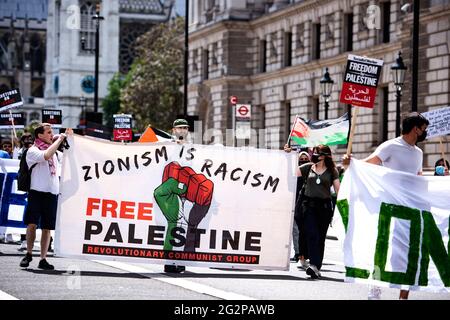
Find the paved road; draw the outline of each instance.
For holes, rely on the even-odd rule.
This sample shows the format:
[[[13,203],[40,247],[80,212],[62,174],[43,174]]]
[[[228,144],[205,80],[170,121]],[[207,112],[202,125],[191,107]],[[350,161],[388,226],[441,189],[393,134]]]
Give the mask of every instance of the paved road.
[[[326,255],[321,280],[312,280],[301,270],[297,269],[296,264],[291,262],[290,271],[254,271],[188,267],[186,273],[177,275],[164,274],[162,265],[118,263],[118,262],[78,260],[65,258],[50,257],[49,261],[55,265],[57,270],[53,271],[44,271],[37,269],[38,251],[28,269],[19,268],[19,263],[24,253],[18,252],[18,244],[0,244],[0,298],[60,300],[71,299],[106,299],[125,300],[129,299],[148,300],[215,300],[230,299],[234,300],[249,299],[276,300],[280,299],[293,300],[367,300],[367,285],[344,283],[344,268],[342,264],[342,252],[339,241],[328,239],[326,243]],[[450,293],[411,292],[410,300],[450,300]],[[398,298],[398,289],[383,288],[382,299],[393,300]]]

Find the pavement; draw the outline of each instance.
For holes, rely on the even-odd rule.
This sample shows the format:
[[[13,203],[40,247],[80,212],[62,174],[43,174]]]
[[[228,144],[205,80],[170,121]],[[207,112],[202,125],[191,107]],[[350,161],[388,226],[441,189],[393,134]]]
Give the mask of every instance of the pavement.
[[[48,261],[55,265],[56,271],[46,271],[38,269],[39,252],[34,250],[34,258],[29,268],[19,268],[19,262],[25,253],[17,251],[21,245],[0,243],[0,299],[41,300],[175,300],[197,301],[218,300],[300,300],[304,301],[323,300],[367,300],[367,285],[344,282],[345,269],[342,263],[341,240],[332,240],[332,231],[326,242],[326,252],[321,280],[311,280],[304,270],[298,269],[295,263],[291,263],[288,271],[251,270],[216,268],[188,267],[184,274],[164,274],[162,265],[111,261],[86,260],[55,257],[50,253]],[[410,292],[410,300],[450,300],[450,293],[415,292]],[[382,300],[397,300],[399,289],[383,288]]]

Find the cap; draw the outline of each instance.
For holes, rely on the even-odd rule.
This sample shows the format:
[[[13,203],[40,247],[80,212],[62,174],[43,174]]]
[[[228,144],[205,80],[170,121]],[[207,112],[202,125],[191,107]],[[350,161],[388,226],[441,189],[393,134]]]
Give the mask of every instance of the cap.
[[[187,121],[188,120],[182,119],[177,119],[173,122],[173,126],[174,128],[179,127],[187,127],[185,126],[189,127],[189,125]]]

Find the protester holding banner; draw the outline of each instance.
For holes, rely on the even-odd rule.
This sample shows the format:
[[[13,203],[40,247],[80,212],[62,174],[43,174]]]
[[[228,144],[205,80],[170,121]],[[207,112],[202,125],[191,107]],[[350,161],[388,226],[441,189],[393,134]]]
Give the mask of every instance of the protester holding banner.
[[[183,119],[176,119],[173,124],[172,132],[173,136],[173,141],[177,142],[178,143],[183,143],[187,142],[187,138],[189,131],[189,126],[187,120]]]
[[[418,175],[422,175],[423,154],[422,150],[416,146],[416,143],[424,141],[427,136],[427,129],[429,122],[426,118],[417,112],[413,112],[403,119],[402,126],[402,136],[386,141],[376,148],[376,149],[370,156],[362,161],[387,167],[391,169]],[[368,299],[381,299],[381,288],[372,285],[369,289]],[[408,299],[409,290],[401,290],[399,299]],[[343,165],[347,167],[350,163],[351,155],[344,155],[343,160]]]
[[[297,262],[300,260],[303,265],[308,257],[307,253],[306,238],[302,222],[301,216],[301,207],[300,192],[302,188],[303,184],[303,177],[297,177],[295,216],[294,214],[295,222],[293,225],[293,229],[292,233],[293,235],[294,257],[291,258],[291,261]],[[305,164],[310,162],[309,154],[305,151],[301,151],[298,156],[298,166]]]
[[[24,222],[27,226],[27,253],[20,263],[20,267],[28,267],[32,259],[32,252],[36,235],[36,229],[38,225],[42,229],[41,240],[41,246],[40,261],[37,268],[47,270],[53,270],[54,266],[48,263],[46,259],[50,238],[50,231],[55,229],[57,203],[57,199],[59,192],[59,178],[57,173],[59,172],[59,163],[55,153],[68,134],[72,133],[72,129],[67,129],[65,134],[61,134],[58,140],[52,143],[53,133],[51,125],[47,123],[42,123],[35,130],[35,144],[26,152],[26,159],[28,168],[35,165],[31,173],[31,179],[30,190],[28,194],[28,204],[24,216]]]
[[[310,265],[306,268],[306,273],[314,279],[320,278],[320,272],[324,255],[325,243],[327,231],[333,215],[332,208],[331,194],[330,190],[332,185],[337,194],[340,186],[339,175],[332,157],[331,149],[327,146],[323,145],[319,145],[313,149],[313,154],[311,158],[312,164],[306,164],[299,167],[297,175],[305,178],[305,186],[304,195],[302,201],[302,207],[304,218],[304,225],[307,241],[308,252],[310,260]]]

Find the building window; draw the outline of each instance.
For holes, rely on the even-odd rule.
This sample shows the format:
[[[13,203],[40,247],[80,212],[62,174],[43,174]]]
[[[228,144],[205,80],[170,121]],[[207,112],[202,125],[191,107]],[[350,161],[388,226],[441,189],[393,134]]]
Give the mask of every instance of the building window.
[[[264,38],[264,40],[260,40],[259,49],[259,71],[262,73],[266,72],[266,65],[267,55],[266,51],[267,47],[267,42]]]
[[[382,2],[381,5],[381,11],[382,29],[381,31],[382,43],[389,43],[390,41],[390,11],[391,3],[392,2],[388,1],[386,2]]]
[[[290,32],[285,32],[284,35],[284,67],[288,67],[292,65],[292,38],[293,40],[292,33]]]
[[[380,105],[379,111],[380,109],[379,119],[378,124],[379,122],[379,133],[378,142],[381,143],[387,140],[388,140],[388,117],[389,95],[389,91],[387,86],[385,87],[380,88],[380,97],[379,101]]]
[[[95,47],[95,32],[96,34],[95,23],[92,18],[96,13],[96,5],[100,2],[92,1],[81,1],[80,4],[80,53],[87,54],[93,54]],[[84,40],[84,46],[83,42]]]
[[[344,16],[343,37],[343,51],[345,52],[352,51],[353,49],[353,13],[345,13]]]
[[[202,78],[203,80],[207,80],[209,77],[209,52],[206,48],[204,51],[203,49],[202,66]]]
[[[54,56],[57,57],[59,56],[60,52],[60,29],[61,31],[60,24],[60,17],[61,5],[60,1],[56,1],[55,4],[55,47]]]
[[[311,99],[312,111],[312,115],[311,119],[314,120],[319,120],[320,118],[319,98],[320,97],[312,97]]]
[[[321,34],[321,25],[320,23],[316,23],[312,25],[312,35],[311,40],[312,51],[311,49],[312,55],[312,60],[315,60],[320,59],[320,48],[321,42],[320,44]]]
[[[291,130],[291,105],[290,101],[284,103],[284,117],[283,129],[284,127],[283,137],[287,140]]]

